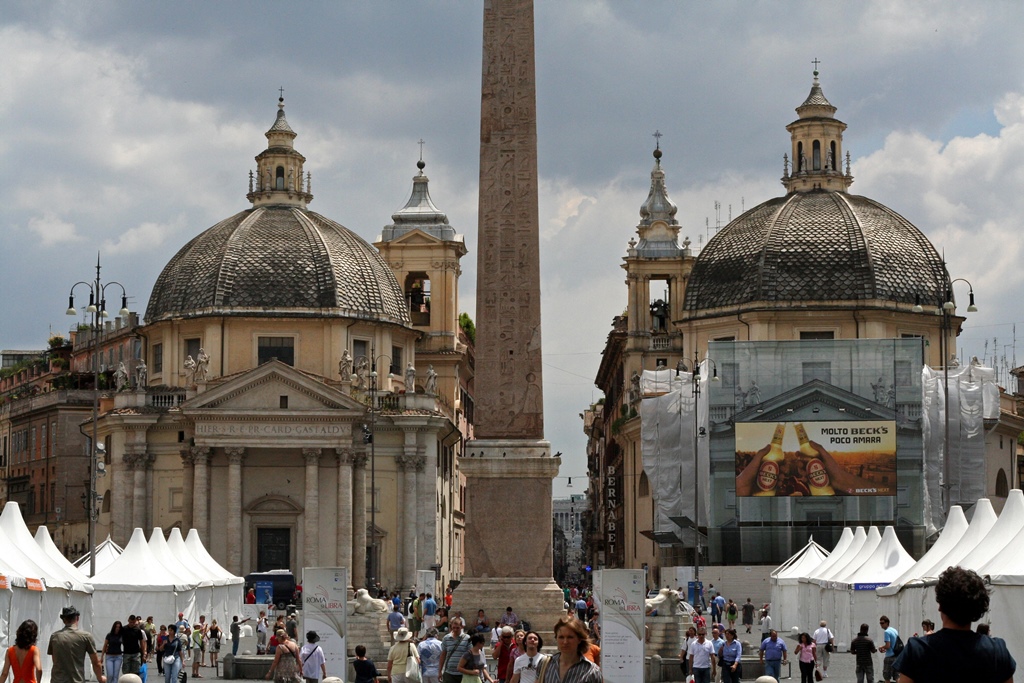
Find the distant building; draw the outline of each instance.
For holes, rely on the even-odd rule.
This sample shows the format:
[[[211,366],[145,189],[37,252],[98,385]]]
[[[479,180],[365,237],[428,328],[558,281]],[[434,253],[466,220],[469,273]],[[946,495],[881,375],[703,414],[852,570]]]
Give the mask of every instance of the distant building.
[[[584,541],[583,518],[589,510],[589,500],[585,494],[573,494],[568,497],[553,499],[553,520],[557,534],[561,534],[564,539],[564,550],[561,558],[557,551],[560,544],[556,543],[554,575],[557,580],[578,581],[582,578],[583,568],[588,561],[584,553]]]

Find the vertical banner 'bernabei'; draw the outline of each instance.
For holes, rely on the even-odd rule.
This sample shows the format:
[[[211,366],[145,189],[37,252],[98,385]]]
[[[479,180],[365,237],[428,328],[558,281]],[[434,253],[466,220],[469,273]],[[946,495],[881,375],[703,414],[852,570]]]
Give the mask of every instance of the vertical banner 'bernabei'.
[[[348,660],[346,648],[347,618],[347,589],[349,582],[347,568],[304,568],[302,574],[303,596],[303,631],[316,631],[320,639],[319,643],[325,655],[327,675],[346,680]],[[301,642],[305,643],[305,632],[300,634]]]
[[[598,605],[601,640],[601,666],[605,683],[644,683],[644,602],[646,581],[643,570],[619,569],[594,571],[593,576],[594,594]]]

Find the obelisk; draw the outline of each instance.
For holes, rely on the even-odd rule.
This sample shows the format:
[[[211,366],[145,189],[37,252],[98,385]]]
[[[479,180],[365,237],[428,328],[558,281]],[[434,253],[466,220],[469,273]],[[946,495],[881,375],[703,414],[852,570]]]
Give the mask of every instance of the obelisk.
[[[533,0],[484,0],[479,210],[478,229],[474,440],[469,442],[459,466],[467,478],[465,575],[455,594],[455,603],[467,616],[482,608],[496,619],[509,606],[538,630],[549,631],[562,611],[563,597],[552,577],[552,479],[558,472],[559,462],[544,439],[543,420],[539,236]]]

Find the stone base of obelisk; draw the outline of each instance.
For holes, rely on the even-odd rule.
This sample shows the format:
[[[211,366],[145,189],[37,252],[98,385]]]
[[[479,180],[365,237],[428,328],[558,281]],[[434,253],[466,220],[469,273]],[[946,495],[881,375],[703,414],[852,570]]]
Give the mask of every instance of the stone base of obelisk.
[[[556,621],[564,614],[562,593],[552,577],[552,480],[559,470],[560,458],[551,456],[549,442],[541,440],[500,439],[484,440],[469,441],[458,466],[466,478],[465,574],[453,596],[453,610],[461,611],[469,628],[475,627],[478,610],[483,609],[492,626],[510,606],[520,619],[528,621],[534,630],[549,635]]]

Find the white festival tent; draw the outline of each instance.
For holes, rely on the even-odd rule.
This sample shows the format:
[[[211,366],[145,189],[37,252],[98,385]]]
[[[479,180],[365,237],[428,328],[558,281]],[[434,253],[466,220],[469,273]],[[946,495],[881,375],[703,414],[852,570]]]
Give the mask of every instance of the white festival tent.
[[[109,534],[105,540],[96,546],[94,551],[95,555],[95,561],[96,573],[99,573],[111,565],[124,550],[112,540]],[[83,556],[74,562],[75,566],[79,568],[87,577],[90,571],[90,557],[88,553]]]
[[[844,529],[843,536],[830,556],[816,569],[808,575],[799,579],[799,589],[800,599],[799,610],[801,630],[804,630],[824,619],[830,624],[835,622],[834,601],[823,601],[822,585],[856,557],[867,539],[868,534],[863,527],[856,527],[849,541],[842,549],[843,539],[849,529]]]
[[[848,558],[841,566],[834,567],[824,578],[818,580],[819,592],[819,603],[821,607],[821,619],[826,620],[833,632],[837,645],[842,648],[846,647],[852,638],[851,634],[837,626],[849,624],[851,604],[846,595],[839,592],[836,588],[843,585],[847,575],[862,564],[880,544],[882,537],[877,527],[872,526],[867,529],[864,541],[855,551],[853,547],[847,552]],[[818,623],[812,616],[809,625]]]
[[[105,634],[115,620],[123,621],[131,614],[154,615],[158,621],[168,622],[173,621],[179,611],[179,603],[183,608],[195,604],[195,586],[182,580],[155,557],[141,528],[136,528],[124,550],[112,564],[91,579],[94,589],[94,613],[95,633]]]
[[[975,570],[983,576],[988,576],[991,582],[990,611],[986,618],[991,624],[994,634],[1004,638],[1013,657],[1019,662],[1024,660],[1024,615],[1019,606],[1024,603],[1024,529],[1005,543],[1004,551]]]
[[[213,596],[213,582],[206,572],[197,567],[186,564],[184,557],[180,557],[171,551],[164,536],[162,528],[156,526],[151,533],[149,547],[155,559],[174,575],[180,578],[181,582],[193,586],[193,591],[190,600],[184,592],[179,593],[178,611],[183,613],[186,619],[193,624],[198,622],[198,617],[203,614],[208,614]]]
[[[799,625],[799,578],[808,574],[822,564],[829,555],[828,551],[814,541],[812,537],[806,545],[773,572],[770,577],[771,587],[771,603],[774,614],[773,620],[778,630],[785,630]]]
[[[225,628],[229,625],[233,615],[241,616],[244,597],[244,579],[233,575],[216,562],[209,554],[199,538],[198,531],[191,529],[187,539],[183,538],[179,528],[172,528],[166,544],[173,554],[205,575],[212,582],[212,596],[208,610],[199,614],[206,614],[208,622],[217,619],[219,624]]]
[[[878,598],[875,589],[880,585],[886,585],[909,569],[915,562],[913,558],[902,546],[892,526],[886,526],[878,544],[859,566],[843,574],[839,583],[832,588],[833,599],[837,605],[848,603],[849,610],[836,609],[836,621],[831,625],[838,642],[845,647],[863,623],[874,624],[880,614]]]
[[[38,640],[42,643],[48,642],[51,633],[63,627],[60,618],[61,608],[73,604],[77,607],[87,622],[91,613],[92,586],[73,575],[47,555],[35,541],[24,522],[18,504],[12,501],[6,504],[0,518],[0,572],[8,578],[10,587],[0,599],[0,608],[6,621],[2,646],[9,647],[13,630],[24,620],[31,619],[37,623],[39,631]],[[43,657],[44,681],[49,679],[50,662],[48,657]],[[38,579],[45,590],[29,590],[32,583],[29,579]],[[5,600],[9,595],[9,603]]]
[[[957,544],[969,527],[968,522],[961,506],[957,505],[951,507],[948,517],[939,537],[930,549],[912,566],[888,585],[875,590],[879,598],[878,609],[879,613],[888,616],[893,624],[902,624],[899,593],[904,584],[922,578],[922,571],[929,570]],[[919,613],[915,609],[914,614]]]
[[[62,554],[54,542],[46,526],[39,526],[34,536],[35,542],[53,561],[64,569],[68,573],[83,583],[88,583],[89,579],[85,574]]]

